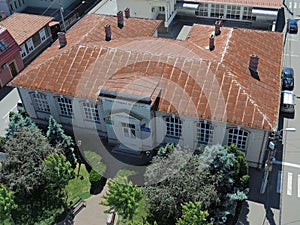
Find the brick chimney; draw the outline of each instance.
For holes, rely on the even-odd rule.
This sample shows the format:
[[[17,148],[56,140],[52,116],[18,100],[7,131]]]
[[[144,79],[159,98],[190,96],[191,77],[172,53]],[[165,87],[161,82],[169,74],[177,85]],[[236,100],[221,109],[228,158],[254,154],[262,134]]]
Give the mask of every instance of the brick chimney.
[[[251,54],[253,55],[250,55],[249,69],[255,71],[256,73],[258,66],[259,56],[257,55]]]
[[[130,10],[131,9],[127,8],[125,10],[125,17],[127,20],[130,16]]]
[[[63,32],[59,32],[57,33],[58,37],[60,46],[59,48],[63,48],[67,43],[66,34]]]
[[[105,39],[106,41],[110,41],[111,39],[111,31],[110,24],[106,24],[105,27]]]
[[[123,28],[124,26],[124,24],[123,11],[119,11],[117,14],[118,26],[119,28]]]
[[[259,74],[257,68],[258,70],[258,66],[259,56],[257,55],[251,54],[253,55],[250,55],[249,69],[252,77],[258,80],[259,82],[260,80]]]
[[[211,34],[209,38],[209,49],[210,51],[214,50],[215,46],[214,43],[214,34]]]
[[[4,11],[0,11],[0,21],[5,19],[6,17],[6,15]]]
[[[215,35],[217,36],[221,34],[220,26],[221,27],[220,21],[216,21],[215,24]]]
[[[221,28],[223,25],[223,16],[221,16],[219,18]]]

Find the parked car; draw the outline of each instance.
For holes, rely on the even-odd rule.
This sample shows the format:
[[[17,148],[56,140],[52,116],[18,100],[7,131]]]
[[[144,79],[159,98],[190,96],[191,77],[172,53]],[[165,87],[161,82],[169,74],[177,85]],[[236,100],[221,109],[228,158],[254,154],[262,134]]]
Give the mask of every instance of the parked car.
[[[293,118],[295,113],[294,105],[294,95],[293,91],[285,90],[284,90],[280,93],[282,93],[282,100],[281,109],[280,107],[281,113],[282,113],[290,118]]]
[[[287,32],[289,33],[293,33],[297,34],[298,30],[297,20],[293,18],[289,19],[287,21]]]
[[[17,104],[17,108],[18,112],[23,111],[21,110],[25,110],[25,109],[21,100],[19,100]]]
[[[285,67],[283,67],[282,74],[282,90],[293,90],[294,88],[294,72],[293,68]]]

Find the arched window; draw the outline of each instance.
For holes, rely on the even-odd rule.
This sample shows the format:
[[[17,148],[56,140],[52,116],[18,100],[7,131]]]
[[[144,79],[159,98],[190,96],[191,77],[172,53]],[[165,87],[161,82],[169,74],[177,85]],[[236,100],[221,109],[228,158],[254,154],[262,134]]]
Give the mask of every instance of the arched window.
[[[83,102],[82,104],[84,112],[85,119],[90,120],[97,121],[95,122],[100,122],[100,114],[98,109],[98,105],[94,103],[88,102]]]
[[[228,145],[235,144],[238,148],[239,149],[245,151],[246,149],[247,139],[249,135],[249,132],[246,131],[241,129],[239,127],[237,128],[230,128],[228,132]]]
[[[169,136],[179,138],[181,135],[182,126],[182,122],[181,122],[180,118],[174,115],[170,116],[165,118],[167,129],[167,136]]]
[[[203,144],[207,144],[212,141],[213,133],[213,127],[211,123],[205,120],[203,121],[199,121],[197,124],[197,138],[198,142]]]
[[[64,97],[60,97],[58,98],[57,99],[58,103],[60,112],[61,115],[68,116],[72,116],[73,112],[72,101],[69,99]]]
[[[35,93],[30,93],[33,104],[36,111],[45,112],[49,113],[50,112],[50,108],[47,100],[47,96],[44,94],[37,92],[33,92]]]

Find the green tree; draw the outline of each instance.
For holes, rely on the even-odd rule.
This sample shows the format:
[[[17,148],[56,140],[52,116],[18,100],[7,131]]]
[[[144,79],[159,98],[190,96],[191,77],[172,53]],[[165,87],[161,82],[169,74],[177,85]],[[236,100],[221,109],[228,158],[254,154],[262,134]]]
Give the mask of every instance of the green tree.
[[[50,144],[54,147],[58,146],[59,145],[63,150],[64,154],[69,162],[70,162],[73,168],[77,167],[76,166],[76,160],[77,162],[74,152],[74,145],[73,141],[71,137],[65,134],[64,130],[62,128],[61,124],[57,123],[55,119],[51,116],[50,115],[48,129],[46,134]]]
[[[195,202],[199,201],[202,202],[203,207],[207,209],[213,204],[217,204],[219,201],[216,185],[219,181],[219,177],[211,174],[208,168],[202,168],[198,155],[193,155],[192,152],[183,149],[178,146],[176,150],[167,157],[154,157],[152,164],[147,167],[145,175],[146,185],[143,189],[143,193],[145,194],[147,203],[150,205],[148,221],[152,222],[156,220],[158,224],[175,224],[177,220],[181,215],[181,205],[186,202],[192,201]]]
[[[48,155],[44,161],[45,165],[44,172],[49,183],[50,187],[61,190],[68,184],[69,180],[73,178],[75,174],[73,169],[70,163],[63,154],[55,153],[53,154]]]
[[[181,218],[177,221],[176,225],[212,225],[212,223],[209,223],[207,220],[208,215],[209,217],[209,213],[206,211],[201,211],[201,203],[199,202],[190,202],[188,203],[182,204],[182,214]]]
[[[20,129],[16,134],[15,132],[14,138],[11,138],[5,142],[4,148],[6,153],[6,160],[2,164],[2,170],[0,174],[0,178],[1,182],[5,185],[11,190],[18,194],[21,193],[31,193],[43,186],[45,183],[45,176],[43,171],[44,165],[44,161],[45,157],[54,151],[54,150],[49,144],[47,139],[44,137],[39,129],[31,127],[32,128],[24,128]]]
[[[111,210],[113,210],[119,214],[122,218],[124,224],[127,221],[132,221],[134,215],[139,205],[139,203],[142,198],[142,192],[140,188],[135,185],[132,184],[132,182],[128,182],[127,177],[123,177],[117,180],[110,180],[108,183],[109,191],[102,197],[106,200],[100,203],[101,204],[106,206],[110,206],[111,208],[112,209],[107,212],[111,212]]]
[[[12,210],[17,208],[17,206],[14,201],[13,193],[4,186],[5,185],[0,184],[0,221],[10,220],[11,218],[11,214]]]
[[[4,145],[6,141],[5,139],[7,138],[0,136],[0,152],[4,152]]]
[[[21,114],[17,113],[13,113],[9,118],[9,121],[8,128],[6,128],[6,139],[8,139],[12,136],[13,136],[23,128],[27,127],[28,128],[33,128],[37,129],[36,125],[35,125],[29,117],[25,117],[25,119]]]

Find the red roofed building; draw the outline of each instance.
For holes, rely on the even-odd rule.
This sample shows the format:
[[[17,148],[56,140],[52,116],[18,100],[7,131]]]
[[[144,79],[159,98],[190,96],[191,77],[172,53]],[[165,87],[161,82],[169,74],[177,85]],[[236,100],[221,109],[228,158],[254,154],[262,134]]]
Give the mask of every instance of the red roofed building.
[[[20,53],[20,48],[14,39],[6,28],[0,26],[0,85],[1,89],[4,86],[17,75],[19,71],[21,71],[24,67],[24,66]]]
[[[283,34],[279,33],[230,28],[221,28],[221,32],[216,36],[215,27],[194,24],[186,40],[173,40],[156,37],[156,31],[161,21],[132,18],[122,20],[124,26],[120,28],[116,17],[88,14],[65,34],[67,42],[62,48],[58,42],[45,51],[28,66],[9,84],[18,88],[27,112],[37,123],[46,124],[50,114],[66,128],[73,130],[75,134],[78,129],[88,132],[95,131],[112,143],[132,154],[138,154],[142,151],[152,149],[160,144],[172,142],[195,148],[201,144],[235,144],[244,151],[251,166],[261,166],[264,152],[268,143],[268,134],[277,128],[279,113]]]

